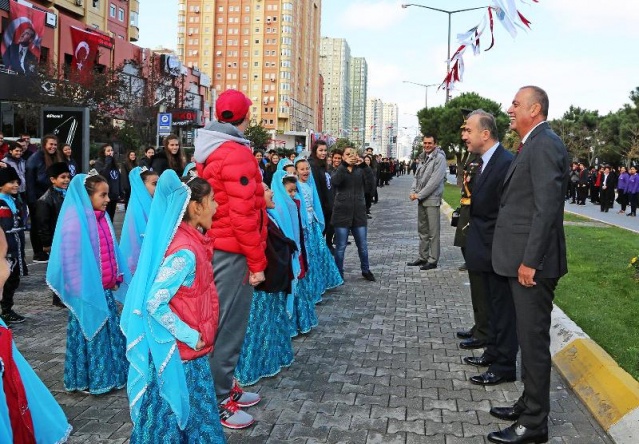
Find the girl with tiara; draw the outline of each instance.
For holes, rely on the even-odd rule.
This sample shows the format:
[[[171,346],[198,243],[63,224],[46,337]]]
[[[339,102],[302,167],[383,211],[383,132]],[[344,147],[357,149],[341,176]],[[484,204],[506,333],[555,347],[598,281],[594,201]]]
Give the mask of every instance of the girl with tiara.
[[[124,387],[126,382],[127,366],[125,354],[125,340],[119,328],[120,317],[116,305],[116,300],[123,304],[130,279],[130,274],[116,242],[112,223],[106,211],[109,200],[109,188],[106,179],[93,170],[88,174],[77,174],[69,185],[56,226],[46,277],[47,284],[69,309],[64,377],[64,388],[69,391],[86,391],[95,395]]]
[[[159,177],[157,172],[149,170],[145,167],[134,167],[129,174],[129,180],[131,191],[129,202],[124,218],[120,240],[120,249],[127,262],[131,275],[135,273],[147,223],[152,200]]]
[[[127,357],[130,363],[127,387],[131,417],[133,424],[131,443],[224,443],[213,379],[210,370],[208,355],[212,352],[217,329],[219,304],[213,277],[212,259],[213,249],[212,240],[204,233],[211,228],[212,218],[217,208],[211,187],[206,180],[195,177],[179,179],[174,171],[166,170],[160,178],[153,201],[145,234],[154,242],[143,242],[140,263],[132,282],[123,311],[121,325],[127,340]]]
[[[265,273],[266,280],[255,287],[247,329],[242,349],[235,372],[235,376],[240,385],[247,386],[255,383],[263,377],[275,376],[283,367],[290,366],[294,358],[289,325],[290,323],[287,308],[288,295],[292,295],[292,281],[296,281],[300,271],[300,264],[297,256],[298,248],[292,217],[286,202],[275,202],[274,193],[266,184],[262,182],[268,217],[268,233],[266,255],[268,263]],[[278,171],[273,175],[272,185],[282,187],[283,172]]]
[[[338,270],[334,259],[323,238],[325,223],[319,198],[311,171],[309,162],[303,156],[295,159],[295,167],[298,178],[297,188],[302,202],[301,214],[304,231],[305,244],[308,262],[307,287],[306,294],[314,304],[320,302],[325,291],[343,284],[343,280]]]

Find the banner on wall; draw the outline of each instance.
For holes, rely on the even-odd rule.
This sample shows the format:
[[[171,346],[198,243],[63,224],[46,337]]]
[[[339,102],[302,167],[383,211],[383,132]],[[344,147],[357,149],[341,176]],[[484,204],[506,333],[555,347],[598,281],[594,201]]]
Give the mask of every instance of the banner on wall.
[[[3,64],[12,70],[25,75],[36,74],[41,51],[41,43],[45,25],[46,15],[43,11],[12,1],[10,4],[10,21],[3,35],[0,49]]]
[[[103,39],[102,35],[71,26],[70,28],[72,43],[74,50],[71,69],[73,73],[81,79],[86,79],[91,75],[95,61],[98,55],[98,49]]]

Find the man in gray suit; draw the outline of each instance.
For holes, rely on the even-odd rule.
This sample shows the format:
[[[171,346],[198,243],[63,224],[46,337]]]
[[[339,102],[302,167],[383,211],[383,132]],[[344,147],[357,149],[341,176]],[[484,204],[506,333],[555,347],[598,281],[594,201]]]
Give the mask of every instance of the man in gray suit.
[[[554,292],[560,277],[567,273],[566,247],[563,226],[563,206],[568,183],[569,165],[567,151],[563,143],[546,122],[549,104],[547,93],[537,86],[525,86],[518,91],[508,111],[511,128],[522,138],[518,153],[505,176],[493,242],[492,261],[495,272],[508,278],[516,314],[517,331],[521,352],[524,392],[513,407],[493,407],[490,413],[500,419],[517,421],[506,429],[488,434],[489,441],[497,443],[547,443],[551,362],[549,333]]]
[[[445,155],[441,149],[437,147],[435,137],[431,135],[424,135],[423,141],[424,152],[420,155],[421,162],[416,172],[409,198],[413,201],[418,200],[418,230],[420,239],[418,259],[406,264],[410,266],[420,266],[420,270],[429,270],[437,268],[440,252],[440,208],[447,168]]]

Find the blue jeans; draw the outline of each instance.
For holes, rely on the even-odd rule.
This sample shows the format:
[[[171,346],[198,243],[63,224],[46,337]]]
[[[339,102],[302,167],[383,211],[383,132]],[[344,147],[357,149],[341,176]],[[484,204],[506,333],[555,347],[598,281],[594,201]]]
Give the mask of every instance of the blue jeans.
[[[349,231],[352,233],[357,247],[361,265],[362,272],[369,272],[369,266],[367,242],[367,226],[361,226],[359,227],[334,227],[335,235],[334,234],[335,248],[335,259],[339,272],[343,275],[344,256],[346,248]]]

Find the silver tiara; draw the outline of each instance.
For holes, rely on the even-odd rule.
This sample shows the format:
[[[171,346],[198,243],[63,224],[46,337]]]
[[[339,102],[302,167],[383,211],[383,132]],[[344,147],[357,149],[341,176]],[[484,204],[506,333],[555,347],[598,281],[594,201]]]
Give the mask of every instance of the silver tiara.
[[[92,168],[94,169],[89,170],[87,174],[87,177],[90,177],[99,175],[99,173],[96,169]]]
[[[188,181],[186,183],[188,184],[193,180],[198,177],[197,171],[195,169],[191,169],[187,174],[189,177]]]
[[[140,174],[145,172],[149,171],[149,168],[145,167],[147,166],[144,166],[140,167]]]

